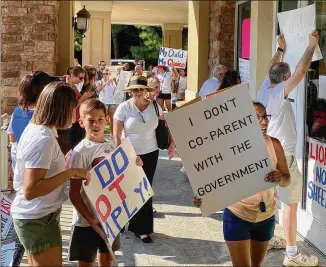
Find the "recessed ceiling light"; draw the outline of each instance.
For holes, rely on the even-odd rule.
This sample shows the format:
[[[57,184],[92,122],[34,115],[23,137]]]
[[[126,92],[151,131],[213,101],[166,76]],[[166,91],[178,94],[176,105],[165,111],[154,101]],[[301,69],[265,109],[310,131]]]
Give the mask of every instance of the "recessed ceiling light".
[[[148,11],[151,9],[146,8],[143,10]]]

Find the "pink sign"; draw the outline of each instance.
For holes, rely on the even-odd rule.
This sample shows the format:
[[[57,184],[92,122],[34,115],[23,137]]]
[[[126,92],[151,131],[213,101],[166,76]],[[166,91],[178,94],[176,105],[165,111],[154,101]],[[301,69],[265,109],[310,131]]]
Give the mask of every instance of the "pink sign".
[[[242,43],[241,52],[241,58],[248,59],[250,58],[250,41],[251,23],[251,19],[249,18],[242,20],[242,34],[241,45]]]

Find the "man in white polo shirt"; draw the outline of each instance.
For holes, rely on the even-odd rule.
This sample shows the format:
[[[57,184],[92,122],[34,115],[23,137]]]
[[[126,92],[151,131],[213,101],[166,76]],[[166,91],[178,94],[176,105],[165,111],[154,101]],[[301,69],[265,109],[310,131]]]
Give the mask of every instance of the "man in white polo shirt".
[[[268,135],[277,138],[281,143],[285,152],[291,176],[291,185],[285,188],[277,187],[277,193],[280,200],[285,204],[284,208],[283,223],[286,240],[286,249],[285,258],[283,264],[286,266],[316,266],[318,263],[318,258],[313,255],[304,255],[299,252],[296,244],[297,222],[297,215],[298,203],[302,201],[302,193],[303,179],[297,165],[296,156],[296,142],[297,140],[295,116],[290,102],[288,96],[291,92],[299,83],[307,73],[319,38],[317,30],[309,35],[309,43],[292,76],[291,74],[290,67],[287,63],[280,61],[286,45],[283,35],[278,38],[278,42],[279,46],[269,66],[269,72],[260,89],[257,98],[266,108],[267,114],[271,116],[268,129]],[[273,248],[281,248],[283,243],[279,240],[273,239],[268,247]]]
[[[227,68],[223,65],[218,65],[220,66],[214,66],[214,69],[213,67],[211,78],[210,78],[204,82],[200,90],[199,95],[200,97],[201,95],[202,99],[205,99],[207,95],[216,91],[217,91],[223,78],[225,73],[227,72]]]

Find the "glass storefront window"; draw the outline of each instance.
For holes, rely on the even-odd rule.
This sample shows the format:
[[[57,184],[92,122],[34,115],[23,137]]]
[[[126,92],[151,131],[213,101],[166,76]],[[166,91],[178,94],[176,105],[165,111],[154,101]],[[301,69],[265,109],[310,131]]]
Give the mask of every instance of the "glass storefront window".
[[[324,173],[323,164],[318,164],[325,159],[326,163],[326,64],[325,66],[326,58],[326,2],[322,1],[310,1],[309,4],[316,3],[316,27],[320,35],[319,44],[323,57],[323,59],[312,63],[308,72],[306,86],[306,103],[305,107],[306,115],[306,131],[305,154],[304,164],[305,176],[305,185],[306,191],[304,195],[304,208],[311,214],[325,225],[326,225],[325,219],[321,219],[326,215],[320,211],[321,207],[324,206],[320,202],[319,195],[326,190],[324,183],[326,179],[321,173]]]
[[[251,6],[251,2],[249,1],[238,5],[238,35],[237,39],[238,41],[238,45],[237,50],[238,58],[249,59],[250,57],[250,26]]]

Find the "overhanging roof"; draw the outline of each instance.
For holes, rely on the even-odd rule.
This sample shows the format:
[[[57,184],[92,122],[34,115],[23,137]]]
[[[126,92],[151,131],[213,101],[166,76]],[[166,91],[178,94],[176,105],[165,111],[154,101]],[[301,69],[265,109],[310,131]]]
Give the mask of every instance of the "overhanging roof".
[[[172,1],[167,1],[162,0],[158,1],[75,1],[75,12],[78,12],[82,5],[85,5],[88,11],[112,11],[111,18],[112,24],[147,25],[161,25],[165,23],[173,23],[187,25],[188,23],[188,1],[182,1],[178,0]]]

